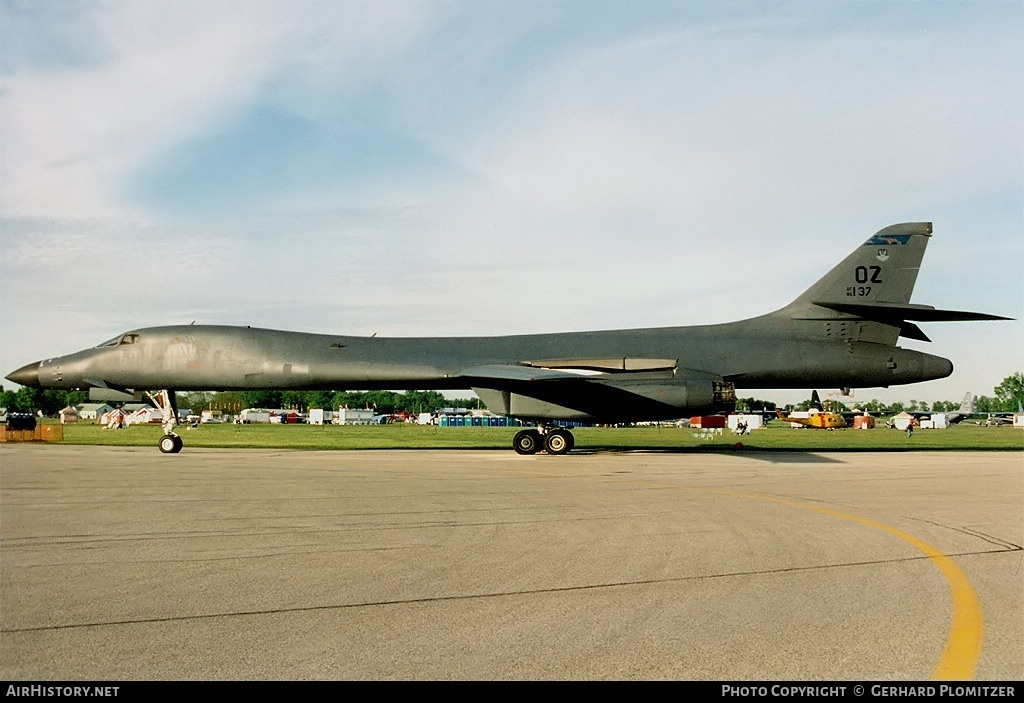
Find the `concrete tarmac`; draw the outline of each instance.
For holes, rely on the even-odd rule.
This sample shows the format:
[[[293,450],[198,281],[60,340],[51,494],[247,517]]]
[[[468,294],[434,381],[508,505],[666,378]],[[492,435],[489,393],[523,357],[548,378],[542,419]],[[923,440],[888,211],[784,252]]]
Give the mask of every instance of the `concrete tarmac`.
[[[1021,681],[1024,671],[1024,453],[598,452],[522,458],[510,451],[375,451],[331,452],[186,449],[179,455],[162,455],[154,448],[3,445],[0,449],[0,677],[7,679],[508,679],[925,680],[932,676]]]

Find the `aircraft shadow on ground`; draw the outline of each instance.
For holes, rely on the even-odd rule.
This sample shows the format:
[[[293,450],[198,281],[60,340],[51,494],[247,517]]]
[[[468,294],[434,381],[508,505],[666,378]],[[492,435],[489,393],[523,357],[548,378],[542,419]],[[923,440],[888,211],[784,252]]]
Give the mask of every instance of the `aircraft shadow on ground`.
[[[648,448],[604,446],[600,447],[575,448],[572,455],[638,454],[698,455],[717,454],[739,457],[779,464],[830,464],[843,463],[838,460],[804,449],[775,449],[769,450],[747,449],[738,449],[731,447],[668,447]]]

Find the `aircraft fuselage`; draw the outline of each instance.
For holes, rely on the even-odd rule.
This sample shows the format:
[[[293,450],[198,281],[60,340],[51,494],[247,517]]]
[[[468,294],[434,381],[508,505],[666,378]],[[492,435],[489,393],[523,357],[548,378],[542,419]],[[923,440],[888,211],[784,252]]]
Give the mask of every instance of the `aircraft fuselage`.
[[[687,327],[493,337],[429,338],[386,338],[325,335],[230,326],[174,326],[139,329],[122,336],[121,341],[28,365],[9,376],[20,383],[44,388],[73,389],[93,386],[119,388],[170,388],[181,391],[269,389],[315,390],[375,389],[460,389],[473,385],[461,372],[470,367],[519,365],[525,359],[572,359],[623,358],[676,360],[680,374],[695,368],[743,388],[866,387],[913,383],[949,376],[953,366],[947,359],[917,351],[867,342],[817,340],[779,328],[767,333],[773,322],[770,316],[737,323]]]

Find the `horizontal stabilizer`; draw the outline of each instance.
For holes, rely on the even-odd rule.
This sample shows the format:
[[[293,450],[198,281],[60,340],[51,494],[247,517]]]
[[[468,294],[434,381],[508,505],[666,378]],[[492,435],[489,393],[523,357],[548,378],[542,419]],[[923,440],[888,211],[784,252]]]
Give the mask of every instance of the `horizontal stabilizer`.
[[[932,224],[927,222],[912,222],[889,226],[877,232],[789,305],[774,314],[794,320],[823,322],[821,329],[826,338],[836,338],[894,346],[900,336],[921,341],[931,341],[914,322],[1004,320],[1009,318],[983,313],[939,309],[910,302],[925,250],[932,233]]]
[[[886,323],[891,323],[909,320],[926,322],[945,321],[1009,320],[1010,318],[983,313],[963,311],[941,310],[925,305],[882,303],[862,304],[835,302],[813,301],[813,304],[840,312],[856,315],[864,319]]]
[[[902,321],[900,324],[899,333],[904,338],[927,342],[933,341],[914,323],[906,321]]]

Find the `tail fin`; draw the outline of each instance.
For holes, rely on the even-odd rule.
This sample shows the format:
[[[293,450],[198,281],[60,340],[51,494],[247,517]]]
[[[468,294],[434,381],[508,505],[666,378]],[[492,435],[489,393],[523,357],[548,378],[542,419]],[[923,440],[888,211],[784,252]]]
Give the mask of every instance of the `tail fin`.
[[[965,396],[958,410],[960,413],[969,414],[967,415],[975,413],[977,399],[976,399],[969,390]]]
[[[894,345],[899,336],[925,341],[930,341],[918,326],[908,321],[959,321],[1009,319],[988,314],[936,309],[930,306],[910,304],[910,300],[927,244],[932,232],[932,222],[894,224],[877,232],[782,311],[794,319],[832,321],[864,321],[857,330],[844,329],[842,333],[848,338]]]
[[[932,231],[932,223],[906,223],[889,226],[879,231],[806,291],[795,302],[824,306],[855,303],[860,305],[887,304],[905,305],[909,303],[926,247]]]
[[[819,396],[817,390],[812,390],[812,394],[811,399],[810,408],[818,410],[819,412],[823,411],[823,407]]]

